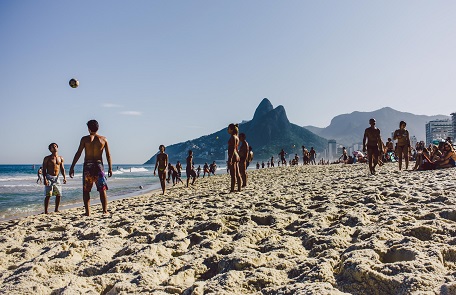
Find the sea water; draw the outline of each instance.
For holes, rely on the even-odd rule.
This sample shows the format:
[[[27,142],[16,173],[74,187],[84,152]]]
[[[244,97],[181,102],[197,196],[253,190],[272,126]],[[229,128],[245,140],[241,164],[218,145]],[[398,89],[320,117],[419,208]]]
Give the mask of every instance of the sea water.
[[[37,181],[38,177],[37,172],[40,167],[39,165],[0,165],[0,220],[13,219],[19,217],[40,213],[44,211],[44,185]],[[112,177],[108,178],[108,201],[146,193],[152,190],[160,188],[159,179],[153,175],[154,166],[150,165],[113,165],[113,173]],[[68,174],[70,165],[65,165],[67,183],[63,185],[63,175],[59,176],[62,186],[62,196],[59,210],[71,207],[82,203],[82,165],[76,165],[74,178],[70,178]],[[91,194],[91,204],[99,203],[99,195],[94,184]],[[55,210],[55,197],[51,197],[49,208],[50,213]],[[105,164],[105,172],[107,177],[107,167]]]

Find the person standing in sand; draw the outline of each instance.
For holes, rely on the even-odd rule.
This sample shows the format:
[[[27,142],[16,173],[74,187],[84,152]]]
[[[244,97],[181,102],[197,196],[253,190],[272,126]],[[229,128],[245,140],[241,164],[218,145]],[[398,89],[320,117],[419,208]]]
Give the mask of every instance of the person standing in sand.
[[[107,207],[107,192],[108,188],[103,163],[102,155],[104,150],[108,165],[108,176],[112,177],[112,161],[107,139],[103,136],[97,134],[99,127],[97,120],[91,120],[87,122],[89,135],[82,137],[77,151],[74,157],[69,173],[70,177],[73,178],[74,174],[74,168],[83,151],[85,152],[83,168],[83,199],[85,210],[85,215],[90,217],[90,192],[94,183],[95,183],[100,196],[103,214],[108,214]]]
[[[59,212],[58,210],[61,198],[62,191],[61,186],[59,179],[59,173],[63,174],[63,183],[66,184],[66,179],[64,165],[64,158],[58,155],[58,146],[56,143],[52,143],[47,147],[52,154],[44,158],[42,167],[40,167],[44,176],[43,179],[45,187],[45,198],[44,202],[45,214],[48,214],[49,201],[51,196],[56,196],[55,207],[55,212]]]
[[[365,129],[363,140],[363,152],[366,152],[366,146],[367,148],[367,152],[369,165],[370,173],[374,175],[376,173],[375,169],[378,162],[378,158],[382,149],[382,143],[379,129],[375,127],[376,121],[373,117],[369,121],[370,127]]]
[[[242,182],[241,177],[239,171],[239,163],[240,159],[238,150],[239,142],[238,134],[239,134],[238,124],[231,123],[228,127],[227,131],[231,136],[228,142],[228,166],[230,171],[231,181],[230,192],[234,192],[236,181],[237,185],[238,191],[241,191]]]
[[[406,171],[408,169],[409,161],[409,152],[411,148],[410,143],[410,139],[408,130],[406,128],[406,123],[405,121],[401,121],[399,125],[401,127],[394,132],[393,140],[397,140],[396,153],[398,157],[399,166],[399,170],[402,170],[402,158],[406,159],[405,160],[405,167]]]
[[[286,165],[286,161],[285,156],[287,153],[283,150],[285,149],[281,149],[280,153],[278,154],[280,157],[282,165]]]
[[[246,187],[247,181],[247,176],[246,172],[247,166],[247,161],[249,153],[249,146],[247,141],[246,140],[246,136],[243,132],[239,134],[239,139],[241,143],[241,145],[239,149],[240,162],[239,163],[239,170],[242,180],[242,187]]]
[[[154,170],[154,176],[156,175],[156,171],[158,167],[158,175],[159,177],[162,190],[162,193],[165,194],[166,186],[166,171],[168,167],[168,156],[165,152],[164,154],[165,150],[166,149],[164,145],[160,145],[159,148],[159,154],[157,154],[156,162]],[[173,178],[173,182],[174,184],[174,180]]]
[[[192,183],[193,186],[196,179],[196,172],[194,171],[193,162],[193,154],[192,150],[189,150],[188,152],[188,156],[186,159],[186,165],[187,187],[189,186],[189,181],[191,176],[193,178]]]

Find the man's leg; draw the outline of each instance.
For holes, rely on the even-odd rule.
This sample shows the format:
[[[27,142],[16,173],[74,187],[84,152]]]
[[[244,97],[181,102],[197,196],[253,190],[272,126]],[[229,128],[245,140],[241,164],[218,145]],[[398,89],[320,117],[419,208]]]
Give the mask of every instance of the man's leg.
[[[83,192],[83,199],[85,210],[85,214],[86,216],[90,216],[90,192]]]
[[[103,213],[104,214],[108,213],[107,208],[107,194],[106,190],[100,190],[99,192],[100,196],[100,200],[102,205]]]
[[[58,210],[61,198],[61,197],[59,194],[57,197],[56,195],[55,208],[55,212],[59,212],[59,210]]]
[[[50,198],[50,196],[45,196],[44,205],[45,210],[45,214],[48,214],[48,210]]]

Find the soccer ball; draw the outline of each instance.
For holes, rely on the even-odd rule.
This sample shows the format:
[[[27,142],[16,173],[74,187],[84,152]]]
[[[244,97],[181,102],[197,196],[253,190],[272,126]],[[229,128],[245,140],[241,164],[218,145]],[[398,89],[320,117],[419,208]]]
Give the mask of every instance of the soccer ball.
[[[69,83],[70,87],[75,88],[77,88],[79,85],[79,81],[77,79],[71,78],[73,79],[70,79]]]

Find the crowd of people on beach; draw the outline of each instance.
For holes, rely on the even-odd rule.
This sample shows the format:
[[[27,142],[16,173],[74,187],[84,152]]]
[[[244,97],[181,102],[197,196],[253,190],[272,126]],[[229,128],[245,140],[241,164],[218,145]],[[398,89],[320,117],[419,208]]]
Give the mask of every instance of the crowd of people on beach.
[[[426,148],[423,141],[416,143],[415,148],[411,146],[409,133],[406,127],[406,122],[401,121],[398,128],[393,134],[393,138],[388,138],[387,142],[383,143],[379,130],[376,126],[376,120],[372,117],[369,121],[370,127],[365,129],[363,140],[363,152],[357,151],[351,156],[344,147],[338,163],[352,164],[358,162],[363,163],[367,162],[370,174],[376,174],[376,167],[388,162],[397,162],[400,171],[404,160],[406,170],[408,170],[410,161],[415,161],[415,165],[412,170],[427,170],[456,167],[456,153],[450,137],[438,144],[431,144]],[[83,199],[85,211],[85,215],[90,216],[90,193],[94,183],[99,193],[103,214],[108,214],[107,205],[107,178],[104,171],[102,155],[104,151],[108,164],[108,177],[112,177],[112,162],[107,139],[97,133],[99,126],[97,120],[91,120],[87,123],[89,135],[82,137],[78,148],[69,171],[69,176],[73,179],[75,166],[84,151],[83,178]],[[253,151],[246,139],[246,133],[239,133],[239,124],[229,124],[227,131],[230,135],[227,145],[228,150],[227,171],[230,175],[230,192],[239,191],[248,184],[247,169],[253,159]],[[47,215],[51,196],[56,196],[55,212],[58,212],[62,190],[59,175],[63,175],[63,183],[66,183],[64,160],[58,153],[58,147],[57,143],[51,143],[48,148],[51,154],[45,157],[42,165],[37,173],[37,183],[43,182],[45,186],[45,193],[44,208]],[[166,184],[172,180],[173,186],[183,182],[181,176],[183,167],[179,160],[174,167],[168,160],[164,145],[160,145],[155,164],[154,175],[158,174],[163,194],[166,190]],[[186,161],[186,186],[193,185],[203,170],[203,178],[206,176],[215,175],[217,168],[215,161],[211,164],[205,163],[202,169],[200,165],[195,169],[193,158],[193,152],[189,149]],[[299,165],[299,158],[298,154],[287,161],[286,156],[287,154],[283,148],[278,154],[277,166],[292,166]],[[302,145],[303,165],[316,165],[317,154],[313,146],[309,150]],[[256,169],[275,167],[275,159],[272,155],[269,161],[256,162]],[[317,165],[328,165],[329,161],[322,158]],[[396,139],[396,144],[392,141]]]

